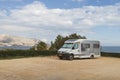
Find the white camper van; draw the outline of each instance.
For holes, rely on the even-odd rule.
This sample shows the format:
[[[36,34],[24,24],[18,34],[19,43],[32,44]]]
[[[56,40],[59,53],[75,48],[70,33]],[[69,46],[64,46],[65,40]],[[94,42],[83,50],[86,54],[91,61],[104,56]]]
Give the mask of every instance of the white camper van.
[[[93,58],[100,57],[100,42],[95,40],[80,39],[70,39],[66,41],[65,41],[63,46],[58,50],[58,54],[57,54],[60,59],[67,59],[71,60],[75,58]]]

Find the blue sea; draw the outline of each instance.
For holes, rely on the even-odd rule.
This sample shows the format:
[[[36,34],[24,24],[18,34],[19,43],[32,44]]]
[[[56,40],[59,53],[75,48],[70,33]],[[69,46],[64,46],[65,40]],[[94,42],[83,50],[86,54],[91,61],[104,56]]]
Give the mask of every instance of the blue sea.
[[[104,52],[116,53],[120,53],[120,46],[102,46],[102,47],[101,51]]]

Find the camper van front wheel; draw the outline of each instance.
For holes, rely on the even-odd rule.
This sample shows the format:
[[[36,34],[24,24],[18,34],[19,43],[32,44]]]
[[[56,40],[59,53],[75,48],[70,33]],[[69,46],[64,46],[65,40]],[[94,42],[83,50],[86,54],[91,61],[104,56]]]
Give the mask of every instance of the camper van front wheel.
[[[70,54],[69,56],[69,60],[73,60],[74,59],[74,55]]]
[[[63,59],[60,55],[59,58],[59,59]]]
[[[94,55],[92,55],[91,54],[90,59],[94,59]]]

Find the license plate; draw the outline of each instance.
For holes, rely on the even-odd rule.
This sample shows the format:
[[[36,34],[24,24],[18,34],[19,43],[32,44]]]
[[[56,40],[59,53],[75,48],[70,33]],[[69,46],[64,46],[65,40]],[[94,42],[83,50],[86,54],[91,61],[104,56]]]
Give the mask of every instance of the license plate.
[[[59,56],[62,56],[62,54],[59,54]]]

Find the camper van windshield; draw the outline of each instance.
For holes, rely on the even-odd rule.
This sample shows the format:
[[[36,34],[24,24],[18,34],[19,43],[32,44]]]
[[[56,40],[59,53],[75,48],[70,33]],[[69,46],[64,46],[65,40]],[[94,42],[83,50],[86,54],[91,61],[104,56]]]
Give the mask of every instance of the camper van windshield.
[[[66,43],[61,47],[64,48],[72,48],[73,47],[73,43]]]

